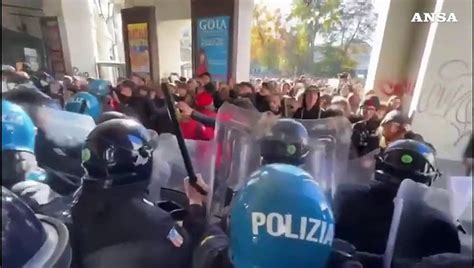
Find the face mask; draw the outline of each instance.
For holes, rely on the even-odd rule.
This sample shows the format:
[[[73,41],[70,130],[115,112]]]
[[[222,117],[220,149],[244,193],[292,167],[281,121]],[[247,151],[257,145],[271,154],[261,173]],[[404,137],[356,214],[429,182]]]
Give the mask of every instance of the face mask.
[[[122,94],[119,92],[117,95],[118,98],[120,102],[125,103],[129,102],[131,98],[130,96],[126,96]]]

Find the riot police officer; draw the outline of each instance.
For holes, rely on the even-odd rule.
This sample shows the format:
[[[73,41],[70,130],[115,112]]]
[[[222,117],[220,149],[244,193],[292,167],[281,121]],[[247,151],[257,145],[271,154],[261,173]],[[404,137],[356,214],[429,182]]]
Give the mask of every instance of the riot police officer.
[[[52,267],[56,268],[69,267],[71,260],[71,249],[69,245],[69,235],[66,226],[58,220],[42,215],[35,215],[33,211],[14,194],[2,186],[2,267],[8,268],[23,267]]]
[[[433,148],[422,142],[411,140],[400,140],[390,144],[386,149],[376,157],[375,180],[368,186],[359,186],[349,185],[345,187],[339,187],[335,200],[336,237],[347,241],[355,245],[358,250],[378,254],[383,254],[386,246],[394,210],[394,200],[401,182],[406,179],[410,179],[416,182],[430,186],[440,175],[435,159],[436,154]],[[460,243],[456,228],[453,223],[444,221],[433,216],[431,211],[419,211],[418,218],[427,220],[422,231],[413,235],[417,236],[414,255],[420,258],[440,253],[448,252],[459,253],[460,249]]]
[[[74,264],[78,267],[186,267],[190,251],[188,247],[190,241],[185,231],[179,227],[167,212],[156,206],[147,199],[147,190],[153,166],[153,151],[156,145],[154,139],[156,134],[148,130],[142,125],[134,120],[128,119],[112,119],[99,124],[88,136],[82,152],[82,164],[86,172],[82,185],[82,191],[72,209],[74,244]]]
[[[88,83],[88,92],[93,95],[97,97],[99,100],[104,101],[111,91],[111,87],[110,82],[106,81],[107,80],[94,79]]]
[[[19,106],[10,102],[2,100],[2,186],[10,188],[17,183],[28,179],[39,180],[46,180],[46,173],[38,167],[35,156],[35,148],[36,128],[28,114]]]
[[[86,92],[78,92],[72,96],[65,104],[65,110],[68,111],[91,116],[94,120],[98,119],[102,111],[101,104],[98,98],[90,93]]]
[[[263,268],[270,267],[274,268],[285,267],[313,267],[317,268],[332,267],[361,267],[359,263],[351,258],[355,248],[342,241],[334,242],[334,218],[330,207],[322,190],[312,176],[303,170],[293,165],[283,164],[270,164],[262,167],[253,173],[244,187],[237,193],[231,206],[230,215],[230,233],[229,237],[216,226],[211,226],[195,253],[194,260],[194,267],[259,267]],[[358,266],[342,266],[350,263]]]
[[[264,136],[261,140],[260,144],[261,148],[262,164],[280,163],[289,164],[298,166],[303,164],[307,155],[309,154],[309,139],[307,130],[302,124],[293,119],[279,119]]]
[[[51,181],[50,173],[39,167],[36,160],[35,149],[36,128],[28,114],[18,105],[6,101],[2,101],[2,186],[13,191],[23,198],[28,205],[37,212],[47,215],[52,215],[60,210],[56,205],[52,206],[50,205],[53,200],[59,201],[59,195],[48,185]]]
[[[34,149],[37,161],[39,166],[49,171],[49,184],[55,191],[63,195],[69,194],[75,191],[79,184],[79,178],[83,175],[83,171],[80,165],[80,153],[81,143],[77,137],[76,129],[84,127],[89,128],[91,124],[84,124],[84,116],[79,115],[76,117],[68,115],[62,116],[66,114],[57,103],[48,96],[33,88],[19,87],[1,95],[3,99],[9,101],[22,107],[29,116],[37,128]],[[54,122],[60,114],[63,118],[69,116],[68,120],[59,120],[55,127],[51,127],[50,124],[44,124],[44,121]]]

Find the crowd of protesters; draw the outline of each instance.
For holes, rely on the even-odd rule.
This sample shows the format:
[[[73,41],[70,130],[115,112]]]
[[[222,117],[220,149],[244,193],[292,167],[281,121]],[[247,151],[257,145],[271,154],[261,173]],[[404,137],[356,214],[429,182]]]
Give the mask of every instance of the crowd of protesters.
[[[338,116],[345,116],[353,125],[351,158],[360,157],[379,148],[383,148],[392,141],[405,138],[423,140],[421,136],[410,131],[408,118],[402,113],[400,96],[393,96],[385,102],[381,101],[373,90],[364,93],[362,84],[347,73],[339,73],[339,86],[329,86],[327,79],[316,79],[303,76],[293,80],[252,78],[249,82],[232,83],[216,83],[209,73],[205,72],[190,80],[176,75],[167,79],[177,102],[179,120],[183,135],[186,139],[209,140],[213,139],[216,112],[224,102],[229,102],[244,108],[253,109],[259,112],[270,112],[277,116],[298,119],[320,119]],[[145,78],[137,74],[133,74],[128,78],[119,78],[103,103],[102,111],[117,111],[135,118],[148,128],[160,133],[173,133],[173,127],[168,115],[165,99],[159,83],[148,83]],[[65,76],[62,82],[63,86],[62,102],[67,101],[75,92],[88,90],[88,83],[93,79],[74,76]],[[57,92],[45,92],[51,96]]]
[[[401,98],[393,95],[387,102],[382,102],[372,90],[363,95],[361,85],[353,82],[346,73],[340,74],[338,87],[334,88],[326,84],[324,80],[316,80],[302,76],[298,79],[291,81],[280,79],[253,79],[249,82],[243,82],[235,84],[215,83],[209,73],[204,73],[195,79],[178,78],[169,82],[179,109],[178,114],[183,135],[186,139],[209,140],[213,138],[216,112],[224,102],[229,102],[244,108],[251,109],[261,112],[270,112],[277,116],[299,119],[320,119],[337,116],[345,116],[353,125],[352,147],[351,157],[359,157],[377,149],[385,147],[389,143],[398,139],[408,138],[422,140],[421,136],[410,131],[408,118],[401,112]],[[116,89],[111,93],[108,103],[108,109],[118,111],[136,118],[149,128],[161,133],[172,133],[173,129],[167,113],[164,97],[159,84],[147,85],[144,78],[134,74],[128,79],[119,79]]]
[[[197,78],[187,79],[174,74],[167,79],[177,102],[179,120],[183,135],[186,139],[207,140],[213,139],[216,113],[220,106],[226,101],[247,109],[253,109],[259,112],[270,112],[277,116],[298,119],[320,119],[337,116],[345,116],[353,126],[352,143],[350,158],[357,158],[383,148],[393,141],[404,138],[422,140],[422,136],[411,131],[409,120],[402,111],[402,101],[400,96],[393,95],[386,101],[381,101],[374,90],[365,91],[362,82],[357,79],[352,79],[349,73],[338,74],[338,84],[331,83],[328,79],[314,78],[302,76],[296,79],[270,78],[252,78],[248,81],[236,83],[231,80],[227,83],[217,83],[208,72],[203,72]],[[159,133],[173,133],[172,123],[169,117],[163,92],[159,83],[151,83],[138,74],[133,74],[128,78],[118,78],[116,85],[110,87],[109,95],[102,102],[101,111],[117,111],[135,118],[147,127]],[[2,93],[22,85],[40,89],[39,94],[56,99],[63,106],[78,91],[89,91],[89,83],[95,79],[65,75],[62,81],[56,80],[47,73],[33,72],[28,64],[24,63],[21,71],[7,65],[2,65]],[[463,158],[468,174],[472,172],[472,136]],[[20,90],[16,90],[17,98],[32,98],[30,94],[17,94]],[[33,93],[33,97],[43,98]]]

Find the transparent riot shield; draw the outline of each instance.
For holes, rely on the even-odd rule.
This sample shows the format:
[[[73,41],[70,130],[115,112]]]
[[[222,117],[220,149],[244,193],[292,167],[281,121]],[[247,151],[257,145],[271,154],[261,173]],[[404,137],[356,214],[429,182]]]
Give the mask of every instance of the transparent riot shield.
[[[151,201],[161,201],[163,192],[168,195],[173,192],[177,195],[184,195],[184,178],[188,176],[180,150],[177,141],[176,136],[167,133],[159,135],[157,142],[157,147],[153,155],[154,159],[152,177],[149,188]],[[214,144],[212,141],[190,140],[185,140],[186,146],[188,150],[195,173],[200,174],[208,185],[212,187],[214,178],[212,172],[213,168],[212,165],[214,157]]]
[[[369,184],[372,179],[374,178],[375,170],[376,157],[381,150],[377,149],[369,153],[358,158],[350,159],[347,164],[346,175],[345,182],[354,184],[365,185]]]
[[[216,163],[214,172],[215,180],[212,194],[208,202],[208,211],[210,218],[221,218],[224,212],[224,208],[228,205],[235,191],[241,187],[252,172],[256,170],[260,165],[260,147],[256,136],[261,134],[264,130],[266,120],[270,126],[275,118],[267,118],[262,114],[254,110],[243,109],[231,104],[226,103],[220,107],[217,116],[215,134]]]
[[[46,107],[38,107],[36,110],[36,123],[37,127],[45,132],[45,137],[60,147],[75,147],[83,144],[89,134],[95,126],[93,118],[87,115],[73,113],[61,110],[53,109]]]
[[[472,206],[473,205],[472,198],[472,177],[465,176],[463,177],[459,177],[448,177],[448,188],[452,195],[453,200],[451,208],[451,212],[458,221],[462,228],[462,230],[459,234],[461,242],[461,253],[471,255],[472,257],[473,249],[473,245],[472,241],[473,235]]]
[[[422,258],[424,249],[420,247],[420,242],[431,236],[434,237],[444,234],[436,233],[431,230],[435,230],[439,231],[439,228],[432,228],[433,224],[437,224],[439,227],[439,222],[447,223],[442,226],[455,226],[454,222],[454,218],[450,211],[452,201],[452,197],[448,190],[425,186],[427,185],[417,183],[409,179],[404,179],[400,186],[397,195],[394,200],[394,209],[391,226],[384,257],[384,267],[389,268],[394,263],[413,263]]]
[[[36,138],[35,151],[36,159],[39,166],[48,172],[48,183],[56,191],[64,195],[72,193],[80,184],[80,179],[84,173],[81,164],[81,155],[82,147],[88,135],[95,126],[94,120],[89,116],[51,108],[44,106],[27,106],[23,106],[33,120],[38,130]]]
[[[248,110],[226,103],[220,108],[217,116],[216,133],[215,139],[217,151],[217,156],[213,196],[209,204],[210,217],[221,218],[225,215],[225,207],[229,205],[232,195],[237,191],[247,182],[251,173],[261,166],[260,140],[272,131],[272,127],[279,119],[273,115],[266,113],[259,113],[252,110]],[[352,129],[347,119],[339,117],[319,120],[296,120],[302,123],[308,132],[310,149],[301,168],[310,173],[323,189],[332,195],[339,181],[344,180]]]
[[[351,123],[345,117],[332,117],[332,118],[313,120],[297,120],[306,127],[310,140],[310,153],[305,163],[302,168],[309,172],[325,191],[333,197],[339,184],[348,181],[348,175],[346,171],[352,131]]]

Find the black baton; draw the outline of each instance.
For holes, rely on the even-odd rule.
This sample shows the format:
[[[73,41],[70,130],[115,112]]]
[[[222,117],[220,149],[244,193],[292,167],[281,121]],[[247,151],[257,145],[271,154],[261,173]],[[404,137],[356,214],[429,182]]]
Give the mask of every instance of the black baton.
[[[201,186],[197,184],[197,177],[194,171],[190,157],[180,128],[179,123],[176,116],[174,100],[170,91],[169,90],[167,83],[162,83],[161,88],[164,94],[166,101],[168,113],[171,120],[179,147],[191,185],[200,193],[203,195],[207,195],[207,193]]]

